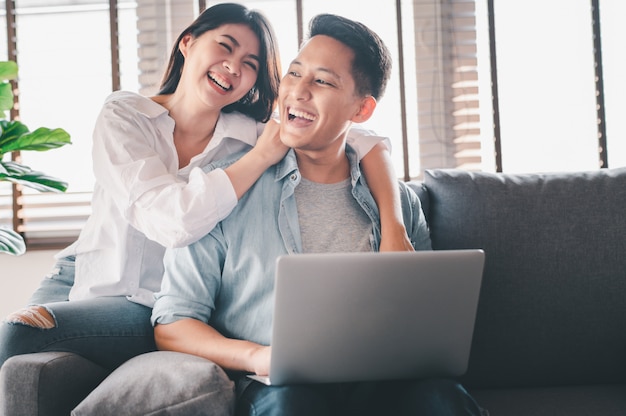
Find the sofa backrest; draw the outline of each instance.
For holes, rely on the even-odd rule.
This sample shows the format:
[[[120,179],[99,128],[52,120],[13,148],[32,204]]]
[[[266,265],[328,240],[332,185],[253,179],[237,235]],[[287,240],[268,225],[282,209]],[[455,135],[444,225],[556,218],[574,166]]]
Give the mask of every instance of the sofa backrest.
[[[434,249],[481,248],[485,250],[486,262],[468,371],[462,381],[469,387],[513,387],[626,382],[626,169],[604,169],[590,172],[535,174],[472,173],[459,170],[431,170],[426,172],[423,183],[413,185],[423,199]]]

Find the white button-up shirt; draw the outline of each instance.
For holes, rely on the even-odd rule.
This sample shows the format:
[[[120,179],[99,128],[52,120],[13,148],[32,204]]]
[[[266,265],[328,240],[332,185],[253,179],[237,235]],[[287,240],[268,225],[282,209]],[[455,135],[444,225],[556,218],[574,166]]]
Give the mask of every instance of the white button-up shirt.
[[[149,306],[153,304],[153,293],[159,290],[163,274],[163,258],[166,247],[181,247],[197,240],[208,233],[231,212],[237,203],[236,193],[224,170],[218,169],[207,173],[202,170],[203,166],[237,152],[252,148],[265,125],[239,113],[221,113],[213,137],[202,153],[196,156],[181,170],[178,166],[178,157],[173,139],[174,121],[169,115],[167,109],[148,98],[132,92],[119,91],[111,94],[106,100],[96,122],[93,137],[93,165],[96,181],[91,205],[92,212],[77,241],[59,253],[56,257],[76,256],[75,282],[70,294],[70,300],[85,299],[102,296],[127,296],[130,300]],[[378,142],[387,140],[362,129],[354,129],[349,140],[363,156]]]

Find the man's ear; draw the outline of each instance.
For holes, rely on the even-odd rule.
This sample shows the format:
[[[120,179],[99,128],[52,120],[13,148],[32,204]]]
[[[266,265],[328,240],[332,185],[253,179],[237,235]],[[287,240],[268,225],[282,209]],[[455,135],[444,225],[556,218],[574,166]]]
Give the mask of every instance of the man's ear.
[[[353,122],[357,123],[361,123],[367,121],[372,115],[376,107],[377,103],[376,99],[371,96],[367,96],[361,99],[361,104],[359,110],[351,120]]]

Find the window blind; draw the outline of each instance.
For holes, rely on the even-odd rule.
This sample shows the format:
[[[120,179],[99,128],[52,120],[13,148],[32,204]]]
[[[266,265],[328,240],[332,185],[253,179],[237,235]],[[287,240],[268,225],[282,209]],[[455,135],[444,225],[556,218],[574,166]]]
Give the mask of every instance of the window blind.
[[[418,93],[419,158],[422,169],[446,167],[454,167],[479,171],[481,160],[480,117],[479,110],[476,27],[475,4],[474,0],[414,0],[416,60],[416,74]]]
[[[167,65],[171,49],[178,36],[198,15],[198,9],[193,0],[162,0],[158,1],[152,0],[138,0],[136,10],[137,22],[139,82],[139,92],[143,95],[149,96],[157,93],[162,80],[163,73]]]

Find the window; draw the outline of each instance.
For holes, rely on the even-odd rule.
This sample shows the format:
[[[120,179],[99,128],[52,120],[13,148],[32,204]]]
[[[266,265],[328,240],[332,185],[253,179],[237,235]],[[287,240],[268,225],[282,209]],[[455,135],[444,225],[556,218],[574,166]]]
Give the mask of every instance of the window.
[[[502,164],[505,171],[597,169],[597,143],[591,15],[588,1],[549,0],[529,0],[524,2],[494,2],[501,131],[502,139]],[[562,14],[566,7],[569,13]],[[558,21],[558,30],[554,29]]]
[[[108,0],[56,1],[15,0],[16,45],[19,74],[18,82],[21,120],[29,127],[62,127],[70,133],[73,144],[48,152],[22,152],[22,163],[68,181],[69,185],[67,194],[39,193],[24,187],[16,201],[19,206],[17,213],[18,231],[22,232],[31,247],[42,244],[64,244],[75,239],[90,211],[89,203],[94,181],[91,170],[90,155],[91,131],[102,102],[112,88],[112,58],[109,32],[110,18]],[[120,71],[123,75],[122,88],[137,89],[137,63],[135,3],[128,0],[118,0]],[[7,42],[2,43],[6,52]]]
[[[94,181],[91,166],[91,136],[96,117],[106,96],[114,89],[122,88],[153,95],[160,81],[170,47],[178,33],[197,15],[198,9],[193,0],[177,1],[175,6],[165,7],[151,0],[116,0],[115,40],[120,49],[112,48],[110,0],[18,0],[14,2],[16,26],[16,58],[19,68],[20,119],[29,127],[62,127],[72,136],[72,144],[49,152],[23,152],[21,156],[23,164],[70,182],[68,190],[65,194],[41,193],[25,188],[13,196],[11,186],[0,181],[0,225],[9,227],[13,223],[16,229],[25,236],[29,248],[42,247],[61,247],[75,240],[90,212],[90,202]],[[5,36],[1,46],[4,56],[8,59],[7,40]],[[114,65],[113,52],[118,52],[119,65]],[[4,11],[7,2],[1,2]]]
[[[295,55],[310,18],[321,12],[335,13],[362,21],[383,36],[393,56],[393,76],[374,116],[365,126],[391,138],[398,178],[419,179],[426,168],[451,168],[492,171],[502,168],[505,172],[598,169],[598,150],[596,94],[591,4],[596,0],[530,0],[523,2],[484,0],[381,0],[371,3],[354,0],[247,0],[240,3],[263,12],[273,23],[279,42],[284,70]],[[23,163],[70,182],[67,194],[42,194],[25,189],[15,194],[7,182],[0,182],[0,226],[13,226],[25,235],[29,247],[62,247],[75,239],[90,211],[90,199],[94,180],[91,171],[91,131],[104,98],[115,88],[134,90],[148,96],[156,93],[174,40],[202,9],[218,2],[199,0],[0,0],[0,24],[6,27],[6,6],[15,6],[17,59],[20,71],[19,80],[20,118],[29,126],[63,127],[71,134],[73,144],[50,152],[22,154]],[[626,81],[623,76],[626,60],[620,46],[626,30],[619,18],[626,14],[623,0],[599,0],[608,160],[610,167],[626,166],[626,127],[618,121],[622,111],[621,97],[626,95]],[[0,54],[8,58],[7,31],[0,31]],[[496,67],[497,107],[493,108],[491,74]],[[495,66],[491,66],[490,42],[494,40]],[[499,135],[494,129],[492,111],[497,111]],[[490,37],[489,17],[495,22],[495,37]]]
[[[500,123],[502,170],[508,172],[592,170],[600,167],[598,127],[599,119],[596,103],[596,84],[592,14],[593,0],[530,0],[523,2],[492,1],[495,26],[495,63],[497,70],[498,114]],[[626,62],[620,42],[626,34],[621,19],[626,13],[626,4],[620,0],[599,0],[601,53],[602,57],[604,106],[607,146],[609,167],[626,166],[626,131],[619,117],[625,107],[620,100],[626,92],[626,84],[622,75]],[[483,100],[481,104],[483,123],[491,122],[489,96],[489,47],[484,45],[479,58],[483,68],[480,74]],[[487,0],[478,0],[477,5],[479,21],[479,33],[483,34],[482,45],[488,44]]]

